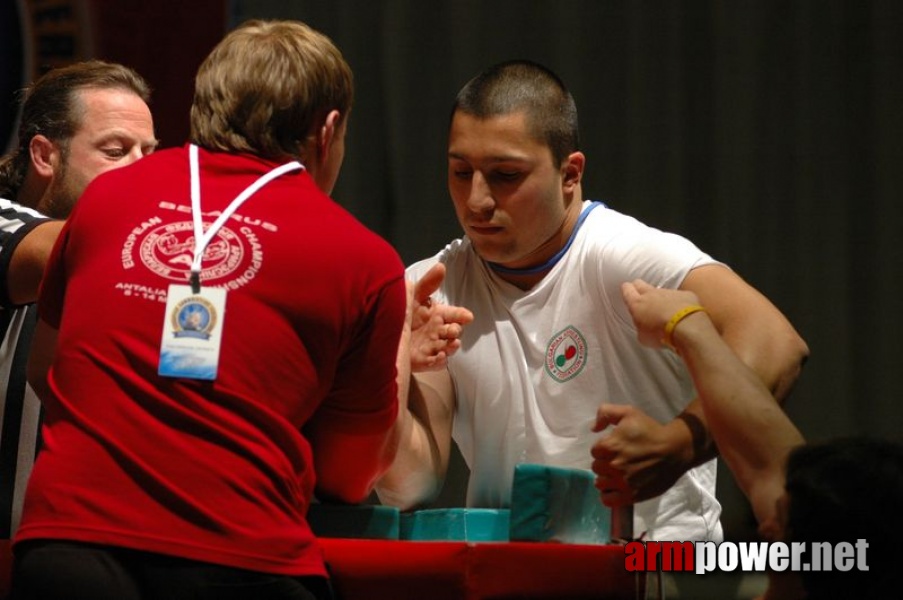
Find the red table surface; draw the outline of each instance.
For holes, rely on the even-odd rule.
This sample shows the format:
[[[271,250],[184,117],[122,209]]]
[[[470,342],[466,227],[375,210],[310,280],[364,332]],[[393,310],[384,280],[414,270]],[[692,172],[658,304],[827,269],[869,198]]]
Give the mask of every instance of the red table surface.
[[[621,546],[536,543],[493,543],[392,541],[320,538],[320,543],[333,578],[333,585],[339,600],[414,600],[543,599],[566,600],[588,599],[601,600],[633,600],[644,597],[645,576],[626,571],[624,550]],[[0,544],[0,598],[6,598],[11,557],[8,540]]]
[[[339,600],[420,599],[436,600],[519,599],[630,599],[644,596],[645,576],[627,572],[623,547],[610,545],[581,545],[525,542],[495,543],[393,541],[320,538],[320,543],[333,578],[333,585]]]

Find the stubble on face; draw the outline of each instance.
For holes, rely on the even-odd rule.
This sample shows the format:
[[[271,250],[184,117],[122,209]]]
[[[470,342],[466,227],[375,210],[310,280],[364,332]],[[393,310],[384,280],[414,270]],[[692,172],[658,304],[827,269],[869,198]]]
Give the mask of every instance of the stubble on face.
[[[541,263],[560,249],[572,219],[573,206],[569,208],[563,194],[561,168],[555,164],[549,147],[531,134],[525,113],[518,112],[489,118],[480,118],[464,113],[454,115],[449,135],[449,189],[459,221],[482,258],[513,268],[525,268]]]
[[[136,94],[128,90],[117,88],[88,88],[78,91],[75,96],[76,110],[79,117],[79,124],[73,136],[58,147],[58,164],[53,177],[39,204],[38,209],[49,216],[60,219],[67,218],[87,186],[97,176],[107,171],[125,166],[152,152],[157,145],[150,111],[146,103]]]
[[[68,147],[61,150],[60,163],[54,176],[38,207],[39,211],[48,216],[57,219],[67,219],[87,183],[77,182],[69,166]]]

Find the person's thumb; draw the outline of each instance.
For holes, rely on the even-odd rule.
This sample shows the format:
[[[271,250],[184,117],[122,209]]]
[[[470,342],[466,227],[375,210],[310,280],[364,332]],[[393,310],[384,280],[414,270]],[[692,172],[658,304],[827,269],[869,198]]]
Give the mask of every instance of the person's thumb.
[[[602,404],[598,410],[595,424],[592,431],[597,432],[601,431],[610,425],[616,425],[628,414],[634,409],[630,406],[626,405],[606,404]]]
[[[437,263],[427,271],[415,284],[414,296],[418,304],[424,304],[431,295],[439,289],[445,277],[446,269],[444,263]]]
[[[622,282],[621,287],[622,297],[628,305],[634,300],[639,297],[640,294],[635,283],[633,282]]]

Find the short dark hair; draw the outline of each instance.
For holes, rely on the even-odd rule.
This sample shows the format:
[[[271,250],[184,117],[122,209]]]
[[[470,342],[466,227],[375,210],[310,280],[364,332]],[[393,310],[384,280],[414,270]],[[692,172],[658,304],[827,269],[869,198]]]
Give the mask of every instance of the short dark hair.
[[[869,572],[802,572],[802,579],[810,599],[859,597],[868,598],[885,597],[897,580],[896,571],[903,557],[899,545],[903,530],[903,446],[889,441],[862,437],[848,437],[840,439],[800,446],[790,453],[786,471],[786,488],[789,498],[789,510],[786,536],[788,542],[851,542],[864,538],[869,544],[867,555]]]
[[[457,111],[483,119],[525,111],[530,134],[549,147],[556,164],[560,164],[573,152],[579,150],[578,116],[574,99],[560,78],[548,68],[529,60],[512,60],[493,65],[470,80],[461,90],[456,97],[451,114],[452,119]]]
[[[84,108],[78,100],[78,92],[87,89],[120,89],[132,92],[141,98],[145,103],[149,103],[151,91],[146,81],[133,70],[123,65],[97,60],[90,60],[76,63],[48,71],[23,90],[21,116],[17,134],[17,147],[0,160],[0,197],[15,199],[26,175],[29,164],[29,144],[35,135],[43,135],[60,146],[64,157],[68,151],[68,143],[81,124]]]

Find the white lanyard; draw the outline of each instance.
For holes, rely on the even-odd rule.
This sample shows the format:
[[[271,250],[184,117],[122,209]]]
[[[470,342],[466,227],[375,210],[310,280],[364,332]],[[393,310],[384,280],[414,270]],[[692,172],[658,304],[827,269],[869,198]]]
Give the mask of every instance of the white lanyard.
[[[304,168],[300,162],[294,161],[282,165],[273,169],[259,178],[236,197],[212,224],[204,232],[201,212],[200,193],[200,183],[198,149],[197,145],[191,144],[189,148],[192,211],[194,235],[194,247],[190,278],[193,293],[198,293],[200,288],[200,276],[203,254],[208,244],[223,225],[241,205],[260,189],[271,181],[288,172]]]

